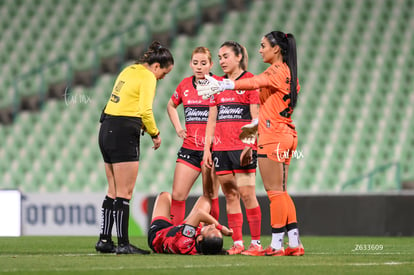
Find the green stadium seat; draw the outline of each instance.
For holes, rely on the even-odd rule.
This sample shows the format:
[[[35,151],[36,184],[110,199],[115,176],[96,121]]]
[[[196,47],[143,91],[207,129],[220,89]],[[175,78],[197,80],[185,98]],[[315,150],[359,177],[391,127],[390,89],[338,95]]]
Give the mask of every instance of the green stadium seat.
[[[137,191],[156,193],[163,189],[170,191],[175,164],[176,152],[181,144],[165,112],[165,106],[178,83],[192,73],[188,65],[191,52],[196,45],[208,46],[212,52],[214,64],[213,73],[222,74],[216,56],[219,46],[226,40],[235,40],[245,45],[249,53],[249,71],[256,74],[267,68],[258,54],[260,37],[269,31],[279,29],[294,33],[298,42],[299,74],[302,88],[298,105],[294,118],[299,134],[299,147],[306,149],[304,159],[292,160],[289,188],[295,192],[340,192],[344,182],[364,175],[385,163],[396,161],[401,162],[401,178],[414,180],[412,169],[414,130],[405,120],[412,121],[413,115],[414,97],[410,95],[414,85],[410,72],[414,66],[414,50],[410,46],[414,41],[410,26],[414,26],[411,14],[412,1],[340,1],[334,3],[324,0],[311,2],[302,0],[280,1],[263,0],[252,2],[247,10],[240,12],[229,11],[223,21],[223,25],[203,24],[194,37],[179,35],[172,40],[171,48],[176,62],[173,72],[158,84],[154,112],[163,136],[163,147],[154,152],[148,135],[142,138],[142,159],[137,187]],[[171,30],[175,20],[169,13],[179,1],[171,1],[165,6],[156,1],[139,3],[135,1],[115,2],[109,0],[94,2],[45,0],[23,4],[19,1],[8,1],[6,5],[0,5],[0,28],[4,42],[0,56],[3,65],[0,79],[6,86],[0,97],[0,107],[11,105],[14,87],[12,79],[34,69],[36,63],[53,60],[62,56],[69,57],[75,68],[82,70],[91,68],[95,61],[93,45],[101,39],[129,25],[138,18],[145,18],[154,32]],[[11,160],[22,151],[27,158],[0,164],[0,188],[11,186],[27,191],[106,191],[106,182],[102,159],[97,144],[98,120],[100,113],[108,98],[115,76],[104,75],[98,78],[95,86],[87,89],[78,87],[71,89],[74,95],[91,97],[89,104],[67,104],[63,100],[47,102],[37,114],[21,113],[12,126],[6,126],[4,140],[6,145],[0,155]],[[395,179],[394,167],[374,175],[371,183],[375,190],[393,190]],[[67,77],[67,67],[60,64],[46,69],[44,74],[46,83],[61,81]],[[124,45],[137,45],[146,41],[144,28],[137,28],[123,36]],[[24,95],[36,95],[42,83],[39,78],[34,77],[27,81],[18,81]],[[112,56],[119,52],[118,41],[110,39],[96,48],[102,58]],[[369,187],[368,179],[363,179],[344,191],[366,192]],[[193,2],[178,14],[182,18],[198,13]],[[218,0],[199,2],[204,8],[220,4]],[[262,184],[257,184],[258,192],[263,192]],[[151,167],[153,162],[160,163],[160,167]],[[33,160],[39,156],[42,160],[41,164]],[[200,186],[195,187],[193,192],[200,192]],[[147,14],[157,14],[150,19]],[[62,167],[55,167],[57,160]]]

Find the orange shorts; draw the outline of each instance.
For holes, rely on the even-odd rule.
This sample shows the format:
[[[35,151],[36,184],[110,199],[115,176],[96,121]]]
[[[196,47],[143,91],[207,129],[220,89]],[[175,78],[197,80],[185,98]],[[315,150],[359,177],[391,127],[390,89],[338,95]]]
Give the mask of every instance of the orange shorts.
[[[262,144],[259,138],[259,143],[257,152],[258,158],[262,157],[266,157],[273,160],[277,162],[285,163],[285,164],[289,165],[291,160],[292,156],[296,151],[298,140],[297,136],[287,133],[277,133],[273,140],[277,140],[277,142],[265,143]]]

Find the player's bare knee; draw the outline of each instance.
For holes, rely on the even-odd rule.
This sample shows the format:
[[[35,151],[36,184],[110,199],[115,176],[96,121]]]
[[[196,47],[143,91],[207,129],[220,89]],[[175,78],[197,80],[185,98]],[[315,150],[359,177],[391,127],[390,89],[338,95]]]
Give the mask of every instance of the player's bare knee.
[[[255,186],[255,173],[238,173],[240,174],[235,174],[236,178],[237,184],[238,187],[249,186]]]
[[[162,192],[159,194],[159,198],[161,198],[163,200],[167,200],[171,201],[172,197],[171,199],[171,194],[168,192],[164,192],[166,191]]]
[[[225,198],[227,202],[228,203],[232,201],[239,201],[240,199],[240,195],[238,191],[236,190],[238,189],[233,189],[229,190],[228,189],[225,193],[224,191]]]
[[[172,194],[172,198],[175,200],[179,201],[183,201],[187,199],[188,195],[188,192],[179,191],[175,190],[173,190]]]

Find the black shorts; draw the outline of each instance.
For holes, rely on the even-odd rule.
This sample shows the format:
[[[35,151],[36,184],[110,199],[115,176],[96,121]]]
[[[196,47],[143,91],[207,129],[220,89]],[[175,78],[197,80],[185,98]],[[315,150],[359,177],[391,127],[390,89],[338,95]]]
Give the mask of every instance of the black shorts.
[[[140,141],[140,135],[142,124],[141,118],[118,116],[109,116],[107,114],[102,122],[99,133],[99,145],[103,158],[106,163],[114,163],[132,161],[138,161],[140,153],[139,147]]]
[[[180,162],[194,169],[194,170],[201,171],[201,166],[203,159],[203,151],[194,150],[181,147],[177,154],[177,162]]]
[[[168,220],[160,219],[156,219],[155,221],[154,219],[150,225],[150,228],[148,232],[148,246],[155,252],[153,245],[153,242],[156,236],[157,232],[163,229],[173,226],[173,224],[172,223],[167,221]]]
[[[240,157],[243,150],[237,150],[233,151],[212,151],[212,157],[215,168],[216,174],[221,175],[219,174],[240,173],[253,173],[256,171],[257,163],[257,151],[255,150],[252,151],[252,161],[249,165],[243,166],[240,165]]]

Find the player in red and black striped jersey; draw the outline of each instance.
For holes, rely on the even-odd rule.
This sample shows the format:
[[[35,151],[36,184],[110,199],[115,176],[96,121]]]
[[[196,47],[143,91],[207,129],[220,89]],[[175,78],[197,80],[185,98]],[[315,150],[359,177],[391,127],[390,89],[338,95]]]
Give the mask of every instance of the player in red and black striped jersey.
[[[167,107],[168,114],[178,136],[183,139],[183,144],[178,153],[173,181],[172,196],[171,219],[175,225],[179,224],[183,221],[185,214],[185,202],[194,183],[202,172],[203,191],[205,196],[209,197],[212,201],[212,206],[211,213],[217,220],[219,216],[218,193],[218,184],[212,169],[201,165],[203,158],[203,152],[205,140],[205,130],[208,118],[209,106],[209,101],[204,99],[198,95],[196,88],[196,80],[204,79],[206,74],[209,74],[213,64],[210,51],[205,47],[196,47],[192,54],[190,65],[194,75],[183,79],[179,84],[169,101]],[[185,122],[185,128],[182,127],[178,113],[176,108],[183,103]],[[219,77],[213,76],[219,79]]]
[[[233,229],[233,246],[228,250],[228,254],[237,254],[254,255],[263,250],[260,243],[261,229],[261,210],[255,192],[255,177],[257,162],[256,144],[252,144],[250,159],[247,163],[241,163],[241,154],[246,145],[239,138],[241,127],[253,119],[258,117],[259,91],[255,89],[251,90],[230,90],[217,94],[210,98],[210,104],[209,115],[206,132],[206,137],[214,136],[214,140],[205,143],[204,152],[204,162],[208,167],[213,166],[226,199],[228,226]],[[247,52],[239,43],[232,41],[227,41],[219,48],[219,55],[220,65],[225,73],[225,77],[233,80],[254,77],[251,73],[247,71]],[[243,216],[240,203],[240,197],[244,204],[252,238],[249,248],[245,251],[242,233]]]
[[[199,254],[221,254],[223,251],[223,235],[231,237],[232,231],[225,226],[220,225],[216,219],[209,214],[210,208],[210,202],[209,198],[202,196],[199,198],[191,212],[182,224],[175,226],[169,221],[171,202],[172,199],[170,194],[166,192],[162,192],[157,198],[153,209],[152,218],[148,235],[148,245],[155,253],[178,254],[190,255]]]

